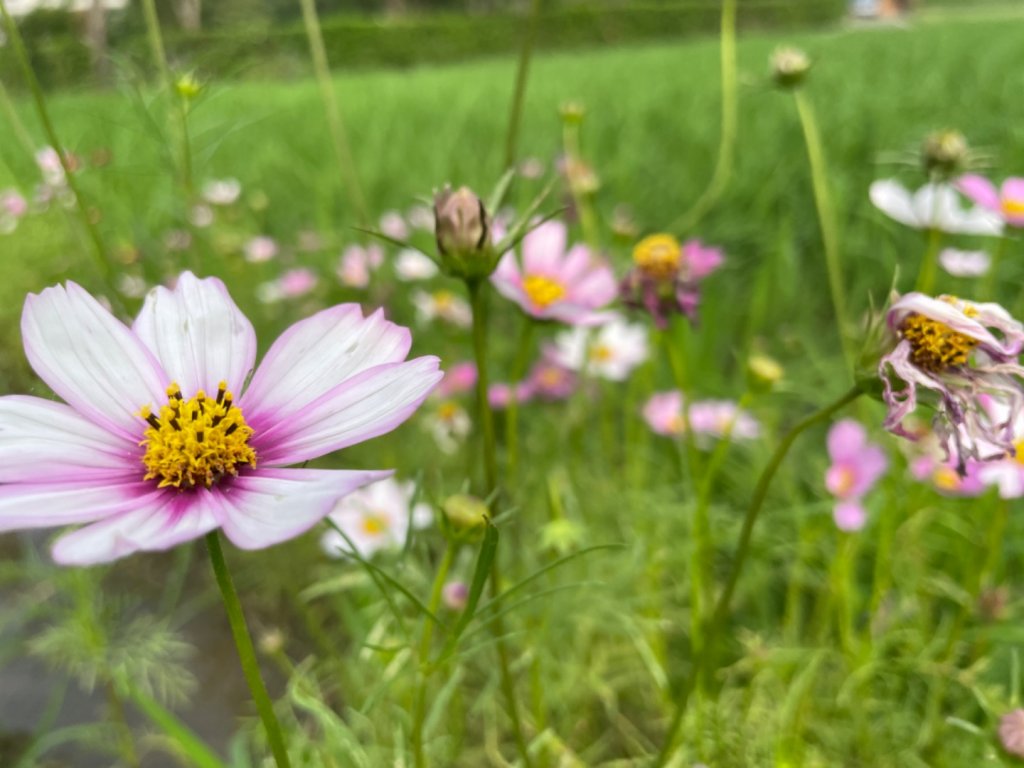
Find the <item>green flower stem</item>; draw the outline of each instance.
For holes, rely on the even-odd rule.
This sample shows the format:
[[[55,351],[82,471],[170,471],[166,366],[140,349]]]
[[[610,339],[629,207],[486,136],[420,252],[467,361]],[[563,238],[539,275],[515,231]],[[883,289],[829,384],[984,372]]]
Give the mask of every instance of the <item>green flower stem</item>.
[[[665,766],[672,753],[678,732],[687,708],[688,701],[705,667],[712,659],[715,653],[714,645],[718,638],[731,605],[732,598],[749,551],[752,532],[765,500],[772,480],[796,439],[806,430],[829,419],[832,415],[862,395],[860,387],[855,385],[841,397],[795,424],[782,439],[760,476],[743,522],[735,556],[725,587],[716,604],[705,635],[705,640],[694,662],[694,669],[677,696],[675,710],[662,749],[653,764],[657,768]]]
[[[735,151],[738,134],[738,96],[736,24],[737,16],[737,0],[723,0],[720,33],[720,57],[722,92],[722,117],[718,156],[712,177],[707,187],[691,208],[672,224],[668,229],[685,232],[694,228],[718,200],[730,181],[734,165]]]
[[[516,162],[523,104],[529,75],[529,66],[539,24],[541,5],[541,0],[533,0],[526,32],[523,39],[519,57],[512,101],[510,106],[505,148],[504,171],[513,168]]]
[[[426,700],[429,676],[433,668],[430,664],[431,641],[433,637],[434,621],[424,616],[421,636],[418,647],[419,681],[416,693],[413,717],[412,742],[416,768],[424,768],[428,765],[423,747],[423,727],[426,714]],[[445,584],[457,551],[457,545],[448,541],[433,583],[428,609],[431,614],[436,615],[440,604]]]
[[[567,176],[568,184],[585,242],[593,254],[600,253],[600,241],[597,217],[593,209],[590,192],[582,188],[578,180],[578,174],[572,169],[581,167],[583,163],[579,140],[580,124],[578,120],[563,120],[563,146],[566,159],[568,172]]]
[[[803,132],[811,171],[813,191],[823,240],[830,291],[842,348],[847,366],[853,368],[854,354],[848,335],[847,316],[842,271],[838,220],[829,188],[829,180],[821,137],[813,107],[802,89],[796,88],[793,93]]]
[[[991,263],[987,273],[982,281],[979,292],[978,299],[985,301],[997,301],[996,289],[999,267],[1006,253],[1009,243],[1009,238],[1004,235],[999,237],[996,245],[993,251]]]
[[[300,0],[305,29],[309,44],[314,71],[325,108],[329,131],[339,165],[342,182],[346,187],[353,206],[357,213],[359,224],[364,228],[369,227],[371,222],[367,205],[359,180],[351,148],[331,77],[319,19],[315,5],[315,0]]]
[[[96,224],[81,194],[77,182],[64,154],[63,148],[50,117],[42,89],[31,65],[19,30],[9,13],[4,0],[0,0],[0,10],[13,51],[32,94],[36,109],[47,140],[57,153],[69,189],[73,196],[82,222],[92,244],[94,257],[101,274],[110,289],[109,299],[117,309],[123,309],[120,294],[116,288],[115,278],[117,271],[110,259]]]
[[[196,768],[227,768],[224,764],[208,746],[171,712],[150,696],[135,688],[129,688],[126,693],[131,702],[155,725],[163,731],[188,758]]]
[[[935,226],[927,230],[927,245],[922,261],[915,290],[928,295],[933,295],[938,271],[937,261],[942,239],[942,232]]]
[[[854,567],[858,537],[854,534],[842,533],[839,548],[832,565],[832,586],[829,592],[829,600],[834,602],[835,617],[841,648],[848,658],[853,658],[855,652],[853,619],[854,613],[854,604],[853,595],[856,584]]]
[[[517,390],[519,384],[525,375],[532,349],[532,342],[536,324],[534,320],[527,315],[524,319],[516,356],[514,361],[509,384],[510,390],[506,413],[507,469],[506,483],[514,484],[518,471],[518,416],[519,406]]]
[[[205,537],[212,565],[221,594],[245,678],[265,730],[269,746],[278,768],[290,768],[290,763],[281,726],[278,721],[261,675],[255,651],[242,608],[224,557],[218,531],[214,530]]]
[[[23,149],[29,157],[33,157],[36,151],[35,145],[32,139],[18,115],[8,92],[1,81],[0,84],[0,108],[10,124],[14,134]]]
[[[122,759],[131,768],[141,768],[141,764],[132,739],[132,732],[126,717],[124,703],[112,681],[108,680],[105,684],[106,695],[111,718],[117,727],[117,733],[118,750]]]

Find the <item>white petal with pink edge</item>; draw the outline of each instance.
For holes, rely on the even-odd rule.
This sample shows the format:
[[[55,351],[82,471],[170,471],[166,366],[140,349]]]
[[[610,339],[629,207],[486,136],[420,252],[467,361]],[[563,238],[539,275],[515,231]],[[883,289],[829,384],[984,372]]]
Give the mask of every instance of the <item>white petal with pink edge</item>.
[[[90,565],[108,562],[142,551],[164,551],[185,542],[198,538],[215,529],[219,523],[212,500],[213,493],[204,489],[194,493],[183,494],[169,493],[154,494],[139,502],[134,508],[59,537],[52,547],[52,556],[57,563],[64,565]]]
[[[218,507],[216,513],[225,534],[235,545],[243,549],[260,549],[288,540],[305,532],[329,514],[339,499],[360,487],[392,475],[390,470],[370,471],[283,469],[268,469],[252,475],[240,477],[229,485],[215,490],[211,495]]]
[[[109,432],[81,416],[65,404],[27,396],[0,396],[0,483],[14,483],[83,481],[122,475],[134,471],[142,477],[141,452],[136,443]]]
[[[438,358],[430,356],[417,358],[407,362],[378,366],[340,385],[299,412],[279,420],[267,430],[255,433],[251,442],[262,465],[283,465],[306,461],[389,432],[406,420],[415,410],[443,377]]]
[[[192,272],[185,272],[179,278],[173,291],[161,286],[150,291],[132,329],[156,356],[170,380],[179,383],[186,397],[192,397],[200,388],[208,393],[215,392],[220,381],[226,380],[230,391],[239,396],[247,375],[253,367],[256,354],[256,336],[252,325],[235,304],[223,283],[217,278],[198,279]]]
[[[12,484],[0,486],[0,531],[47,527],[94,521],[139,507],[167,494],[140,480],[138,475],[87,482]]]
[[[412,343],[409,331],[386,320],[380,310],[365,318],[358,304],[344,304],[322,311],[293,325],[277,339],[261,362],[248,389],[239,401],[248,423],[258,432],[300,412],[347,380],[372,367],[404,360]]]
[[[51,287],[26,299],[21,325],[26,355],[32,367],[48,386],[84,417],[129,439],[139,440],[145,425],[137,414],[140,406],[162,404],[165,400],[166,376],[155,357],[137,337],[77,284],[69,282],[66,286]]]

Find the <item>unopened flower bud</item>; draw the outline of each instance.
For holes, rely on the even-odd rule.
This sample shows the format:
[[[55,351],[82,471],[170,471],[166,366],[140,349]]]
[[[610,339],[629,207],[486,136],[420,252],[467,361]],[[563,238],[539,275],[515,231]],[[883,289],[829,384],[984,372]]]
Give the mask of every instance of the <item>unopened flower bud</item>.
[[[274,628],[263,633],[258,640],[258,646],[261,652],[266,655],[273,655],[280,652],[283,649],[285,640],[283,632],[280,629]]]
[[[469,278],[480,278],[488,276],[493,270],[496,263],[490,243],[490,220],[483,203],[469,188],[464,186],[453,192],[447,185],[443,190],[435,195],[434,209],[437,246],[443,263],[449,273],[456,277]]]
[[[174,83],[175,90],[179,96],[186,101],[191,100],[198,96],[202,89],[202,85],[192,72],[180,75]]]
[[[776,49],[773,53],[771,59],[772,76],[777,85],[783,88],[795,88],[801,84],[811,66],[811,61],[805,52],[795,47],[785,46]]]
[[[752,355],[747,362],[747,372],[749,386],[752,392],[768,392],[783,378],[784,371],[781,365],[773,358],[763,355]]]
[[[569,101],[564,103],[560,106],[559,113],[564,123],[571,125],[577,125],[581,124],[585,115],[585,108],[582,103],[574,101]]]
[[[483,527],[486,523],[488,516],[488,509],[486,504],[477,497],[466,494],[455,494],[444,501],[442,509],[451,527],[457,532],[471,532]]]
[[[930,175],[935,174],[947,178],[957,175],[967,168],[970,152],[969,145],[963,134],[955,130],[942,130],[929,134],[922,143],[921,154],[921,161],[926,172]]]

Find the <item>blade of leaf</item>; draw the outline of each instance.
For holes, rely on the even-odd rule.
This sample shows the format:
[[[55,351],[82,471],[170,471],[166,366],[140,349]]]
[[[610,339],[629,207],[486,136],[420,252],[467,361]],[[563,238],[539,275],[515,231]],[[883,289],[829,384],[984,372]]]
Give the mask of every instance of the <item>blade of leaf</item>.
[[[440,654],[438,659],[446,659],[453,653],[459,639],[473,618],[490,574],[493,561],[496,555],[499,538],[498,529],[488,521],[485,533],[478,556],[466,604],[458,621],[448,638]]]
[[[164,732],[182,751],[197,768],[226,768],[225,764],[216,756],[204,742],[172,713],[151,697],[137,689],[130,687],[126,691],[129,698],[150,721]]]
[[[504,201],[515,175],[514,169],[508,168],[500,179],[489,197],[486,204],[486,211],[492,216],[496,213]]]
[[[406,241],[391,237],[379,231],[357,227],[351,227],[355,230],[391,244],[401,249],[413,250],[427,257],[440,267],[441,265],[436,256],[421,249],[413,244]]]

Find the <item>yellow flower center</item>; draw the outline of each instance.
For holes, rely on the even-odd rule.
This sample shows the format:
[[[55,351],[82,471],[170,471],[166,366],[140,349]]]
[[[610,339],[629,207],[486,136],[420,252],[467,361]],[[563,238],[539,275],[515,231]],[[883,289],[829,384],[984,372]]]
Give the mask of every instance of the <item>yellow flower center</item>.
[[[565,294],[565,287],[559,282],[543,275],[528,275],[523,282],[523,289],[532,304],[543,309],[562,298]]]
[[[1020,464],[1024,465],[1024,440],[1021,440],[1014,443],[1015,452],[1014,459]]]
[[[611,348],[604,344],[596,344],[590,348],[590,357],[591,361],[600,363],[603,362],[607,362],[613,358],[613,352]]]
[[[210,398],[201,390],[192,398],[184,400],[179,385],[172,383],[167,389],[168,403],[160,408],[159,415],[152,413],[149,406],[142,408],[138,415],[150,424],[140,444],[146,448],[142,461],[147,469],[144,480],[159,479],[158,488],[173,486],[183,490],[201,486],[209,488],[226,475],[235,476],[239,465],[256,466],[256,453],[247,443],[254,432],[246,423],[241,410],[233,404],[233,395],[227,391],[227,383],[221,381],[215,398]]]
[[[1024,199],[1014,198],[1003,198],[1001,201],[1001,209],[1004,215],[1013,216],[1024,216]]]
[[[681,246],[674,236],[666,234],[655,234],[642,239],[633,249],[633,259],[638,268],[649,276],[658,280],[667,280],[673,278],[678,271],[681,258]]]
[[[455,300],[454,294],[448,291],[440,290],[433,294],[436,310],[442,313],[452,308],[454,304]]]
[[[933,483],[938,489],[948,491],[956,491],[960,486],[960,477],[953,468],[946,466],[941,466],[934,471],[932,477]]]
[[[362,521],[362,527],[365,534],[372,536],[377,536],[386,532],[390,527],[388,521],[385,516],[379,513],[371,513],[364,514]]]
[[[443,402],[438,408],[437,414],[439,419],[443,422],[453,421],[459,415],[460,407],[455,402]]]
[[[838,469],[836,482],[835,495],[841,497],[846,496],[852,489],[856,479],[855,474],[850,467],[843,466]]]
[[[901,335],[912,344],[911,360],[917,367],[936,373],[966,364],[971,351],[977,346],[978,340],[953,330],[945,324],[913,312],[905,318],[901,330]],[[977,310],[969,306],[962,309],[965,316],[970,317],[977,315]]]

